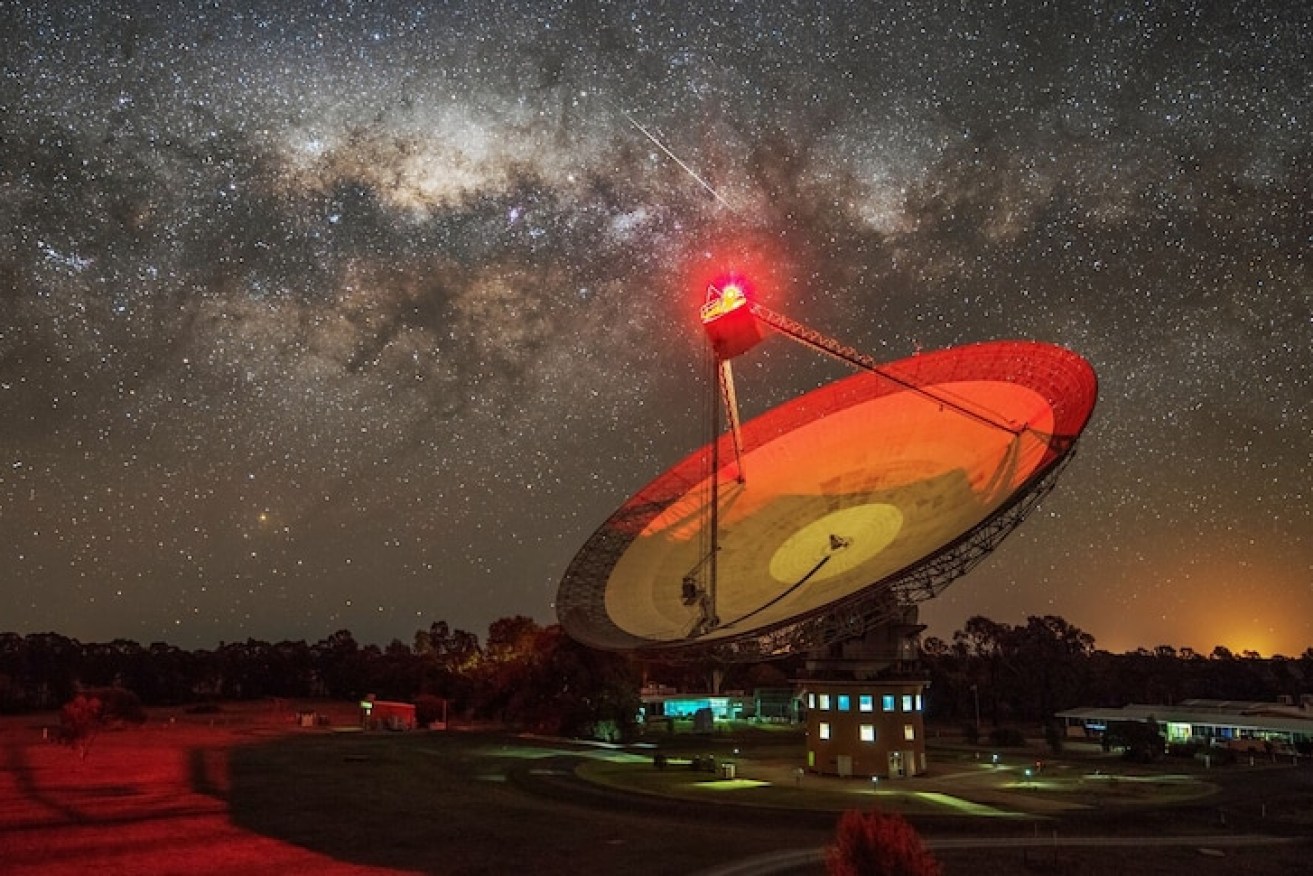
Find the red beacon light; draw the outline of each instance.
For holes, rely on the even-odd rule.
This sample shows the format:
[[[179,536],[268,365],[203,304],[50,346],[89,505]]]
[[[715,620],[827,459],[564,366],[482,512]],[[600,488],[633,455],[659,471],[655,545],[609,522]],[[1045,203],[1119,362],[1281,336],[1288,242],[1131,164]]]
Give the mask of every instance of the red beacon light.
[[[724,361],[740,355],[750,349],[763,339],[761,327],[752,311],[746,289],[740,282],[728,281],[718,288],[715,283],[708,285],[706,300],[700,311],[700,317],[718,359]]]

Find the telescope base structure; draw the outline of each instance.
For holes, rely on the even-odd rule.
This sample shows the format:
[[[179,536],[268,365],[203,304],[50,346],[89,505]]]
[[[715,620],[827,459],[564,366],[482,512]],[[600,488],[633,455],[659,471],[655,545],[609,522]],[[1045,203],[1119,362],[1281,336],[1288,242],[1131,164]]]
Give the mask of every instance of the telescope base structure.
[[[815,653],[806,663],[807,677],[798,681],[806,711],[807,747],[806,770],[823,775],[899,779],[926,773],[924,712],[928,679],[918,660],[920,625],[916,624],[916,607],[911,607],[897,620],[882,624],[861,638],[837,643],[825,651]]]

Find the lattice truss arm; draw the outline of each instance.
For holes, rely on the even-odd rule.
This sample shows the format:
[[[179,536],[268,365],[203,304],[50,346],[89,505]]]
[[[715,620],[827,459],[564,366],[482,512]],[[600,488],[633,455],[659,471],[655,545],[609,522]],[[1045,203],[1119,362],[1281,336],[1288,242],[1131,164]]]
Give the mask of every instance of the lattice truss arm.
[[[1017,436],[1027,430],[1025,425],[1007,419],[994,412],[983,409],[967,400],[954,397],[944,392],[933,391],[902,377],[870,356],[753,301],[748,305],[753,316],[785,335],[805,345],[859,368],[876,374],[885,379],[981,423]]]

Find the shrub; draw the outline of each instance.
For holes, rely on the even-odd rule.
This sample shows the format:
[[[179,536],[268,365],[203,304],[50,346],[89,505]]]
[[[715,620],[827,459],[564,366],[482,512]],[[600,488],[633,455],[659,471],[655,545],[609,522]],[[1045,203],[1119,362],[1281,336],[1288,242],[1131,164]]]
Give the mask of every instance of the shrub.
[[[839,820],[835,845],[826,848],[826,870],[829,876],[939,876],[940,864],[925,847],[915,829],[901,816],[876,810],[865,812],[851,810],[844,813]]]
[[[139,697],[133,691],[116,687],[86,689],[79,695],[101,702],[101,719],[106,724],[120,723],[143,724],[146,720],[146,714]]]
[[[104,724],[104,712],[102,702],[97,698],[79,692],[76,696],[62,707],[60,713],[60,741],[75,748],[80,758],[85,759],[92,742]]]

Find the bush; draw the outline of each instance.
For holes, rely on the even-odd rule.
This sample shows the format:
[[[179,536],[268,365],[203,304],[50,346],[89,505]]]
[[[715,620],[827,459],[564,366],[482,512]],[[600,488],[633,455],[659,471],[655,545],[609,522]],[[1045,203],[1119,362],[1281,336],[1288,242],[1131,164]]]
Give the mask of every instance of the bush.
[[[64,743],[76,748],[81,758],[85,759],[91,744],[100,731],[111,724],[132,723],[140,724],[146,721],[145,712],[138,697],[133,692],[120,688],[98,688],[79,692],[61,708],[59,738]]]
[[[85,759],[92,743],[104,724],[103,705],[99,699],[79,693],[61,708],[59,738],[61,742],[75,748],[80,758]]]
[[[865,813],[850,809],[841,816],[837,829],[836,844],[826,848],[826,870],[829,876],[939,876],[940,864],[925,847],[915,829],[900,815],[874,810]]]
[[[86,689],[79,696],[97,700],[101,703],[101,719],[106,724],[121,723],[144,724],[147,716],[139,697],[133,691],[116,687]]]

